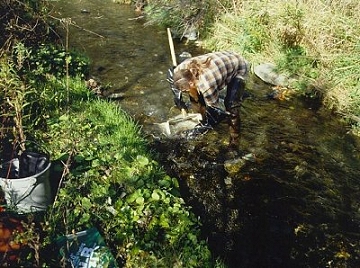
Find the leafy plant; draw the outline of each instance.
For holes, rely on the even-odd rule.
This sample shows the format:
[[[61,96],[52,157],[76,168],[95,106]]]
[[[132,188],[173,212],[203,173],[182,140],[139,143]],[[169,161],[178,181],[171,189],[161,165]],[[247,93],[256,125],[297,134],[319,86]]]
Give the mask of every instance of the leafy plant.
[[[49,76],[53,76],[60,78],[67,75],[72,76],[87,76],[89,71],[89,58],[80,53],[77,53],[73,51],[67,52],[64,48],[60,48],[50,44],[44,44],[27,50],[22,44],[18,44],[15,48],[15,58],[17,65],[23,67],[19,70],[21,75],[27,75],[33,80],[48,79]],[[24,51],[26,51],[26,55],[24,58]]]
[[[61,117],[57,120],[49,122],[49,133],[51,140],[49,147],[55,157],[62,159],[71,158],[71,166],[57,197],[55,204],[49,215],[49,221],[52,231],[49,235],[55,238],[59,233],[66,234],[73,230],[78,231],[94,226],[98,227],[120,262],[125,263],[126,267],[146,267],[158,265],[165,267],[173,266],[177,263],[187,267],[206,267],[210,265],[210,254],[204,241],[199,240],[199,223],[184,203],[179,194],[177,181],[164,173],[157,162],[152,160],[146,148],[146,141],[140,137],[140,130],[129,117],[114,104],[103,100],[96,100],[82,103],[79,111]]]
[[[11,136],[15,140],[22,142],[26,140],[26,120],[31,116],[23,113],[24,110],[29,104],[27,97],[30,87],[21,80],[17,73],[13,63],[5,57],[0,61],[0,87],[3,97],[4,102],[1,103],[1,109],[3,112],[1,115],[1,121],[3,122],[1,130],[1,134],[4,144],[8,143],[8,140]],[[5,159],[8,152],[3,147],[1,160]]]
[[[2,49],[0,55],[4,53],[11,52],[13,46],[20,42],[25,43],[28,47],[45,42],[54,38],[55,34],[52,30],[52,26],[48,22],[46,16],[49,9],[48,6],[49,1],[43,0],[38,1],[36,0],[23,0],[21,1],[15,0],[0,1],[0,14],[2,14],[0,18],[0,30],[2,34],[0,38],[0,46]]]
[[[3,123],[1,130],[1,136],[4,141],[4,147],[10,147],[6,144],[25,141],[27,137],[31,139],[34,128],[46,128],[46,124],[45,120],[48,118],[52,108],[58,110],[70,101],[65,79],[59,79],[65,76],[65,65],[70,66],[68,74],[84,76],[89,63],[84,56],[76,56],[72,57],[73,53],[67,54],[50,46],[42,46],[43,51],[32,52],[32,50],[26,48],[22,43],[18,43],[14,48],[13,57],[3,56],[1,60],[0,83],[2,97],[5,101],[1,103],[1,119]],[[11,149],[4,148],[3,153],[7,154]],[[76,99],[77,94],[75,90],[71,99]],[[74,79],[79,83],[83,84],[84,82]]]

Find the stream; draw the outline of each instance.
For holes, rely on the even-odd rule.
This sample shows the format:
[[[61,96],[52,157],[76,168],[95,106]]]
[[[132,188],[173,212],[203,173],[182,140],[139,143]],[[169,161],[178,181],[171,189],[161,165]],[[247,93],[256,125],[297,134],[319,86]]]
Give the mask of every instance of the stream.
[[[214,255],[222,258],[229,267],[360,267],[360,140],[352,135],[349,128],[316,101],[301,97],[290,97],[286,100],[274,100],[267,97],[272,88],[252,75],[247,85],[250,97],[244,100],[241,110],[241,134],[237,153],[230,153],[228,149],[228,128],[225,122],[218,125],[215,129],[195,140],[186,140],[179,138],[169,138],[161,135],[154,124],[165,121],[179,112],[174,108],[172,94],[166,81],[166,72],[171,64],[171,59],[166,30],[146,24],[145,20],[135,13],[132,7],[102,0],[63,0],[56,3],[57,8],[56,15],[60,18],[70,18],[73,25],[69,27],[69,46],[86,53],[91,58],[91,75],[110,87],[112,92],[121,93],[122,98],[114,100],[138,122],[168,174],[179,179],[182,195],[202,222],[202,233]],[[197,55],[203,52],[194,43],[175,40],[175,50],[178,57],[184,51]]]

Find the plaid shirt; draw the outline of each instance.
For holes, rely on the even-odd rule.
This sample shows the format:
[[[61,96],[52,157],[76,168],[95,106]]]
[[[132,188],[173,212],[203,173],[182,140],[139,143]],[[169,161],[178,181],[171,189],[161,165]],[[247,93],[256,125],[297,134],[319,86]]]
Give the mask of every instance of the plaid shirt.
[[[219,91],[225,87],[235,77],[245,80],[248,70],[248,65],[245,59],[236,53],[232,52],[225,51],[223,52],[218,52],[210,53],[187,59],[181,63],[175,68],[175,72],[181,69],[187,69],[189,64],[191,60],[195,59],[200,62],[204,62],[207,58],[211,58],[209,66],[200,74],[197,84],[198,93],[203,95],[206,106],[212,106],[219,107]]]

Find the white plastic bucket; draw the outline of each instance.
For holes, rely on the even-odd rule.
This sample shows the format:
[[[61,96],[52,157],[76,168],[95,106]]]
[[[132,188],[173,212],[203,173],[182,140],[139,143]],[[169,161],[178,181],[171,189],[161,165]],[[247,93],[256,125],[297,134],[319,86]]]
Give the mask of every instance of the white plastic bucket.
[[[5,195],[5,199],[8,207],[16,209],[18,213],[26,213],[46,210],[49,205],[51,204],[52,200],[51,190],[49,178],[49,174],[51,163],[49,162],[43,170],[34,175],[22,178],[16,178],[14,174],[19,174],[19,158],[15,158],[1,166],[2,172],[0,179],[0,185]]]

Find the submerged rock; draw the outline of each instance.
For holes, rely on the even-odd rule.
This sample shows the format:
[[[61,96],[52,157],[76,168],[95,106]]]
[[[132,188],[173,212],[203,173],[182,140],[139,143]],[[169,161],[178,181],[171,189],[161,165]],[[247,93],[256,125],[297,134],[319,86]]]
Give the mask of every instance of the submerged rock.
[[[238,158],[233,159],[229,160],[226,160],[224,163],[224,167],[226,171],[230,174],[238,173],[241,169],[246,163],[246,160],[240,157]]]
[[[125,93],[121,92],[117,92],[119,93],[111,93],[106,96],[106,98],[111,99],[118,99],[123,98],[125,97]]]
[[[179,55],[179,59],[181,63],[182,62],[187,59],[191,58],[193,56],[188,52],[185,51],[183,52]]]
[[[91,78],[86,81],[85,82],[86,87],[94,94],[100,97],[102,97],[110,99],[118,99],[126,97],[124,96],[126,95],[122,92],[109,92],[108,88],[107,86],[103,86],[99,80],[95,78]]]

